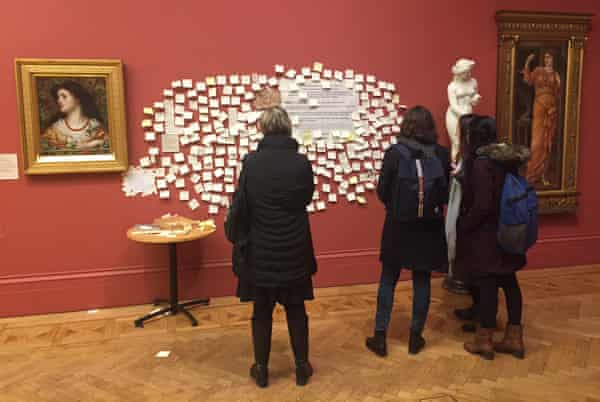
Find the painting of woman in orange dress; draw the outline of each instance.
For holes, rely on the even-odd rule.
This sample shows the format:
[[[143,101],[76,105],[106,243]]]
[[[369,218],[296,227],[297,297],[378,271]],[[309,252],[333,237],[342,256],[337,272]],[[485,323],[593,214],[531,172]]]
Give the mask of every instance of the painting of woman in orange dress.
[[[559,128],[559,124],[561,97],[561,77],[554,67],[554,56],[548,52],[543,52],[543,64],[531,70],[530,64],[536,56],[532,53],[527,58],[522,71],[524,82],[534,88],[534,94],[533,113],[531,127],[531,158],[527,166],[526,176],[528,181],[535,185],[549,186],[551,183],[548,178],[548,170],[551,160],[553,144]]]

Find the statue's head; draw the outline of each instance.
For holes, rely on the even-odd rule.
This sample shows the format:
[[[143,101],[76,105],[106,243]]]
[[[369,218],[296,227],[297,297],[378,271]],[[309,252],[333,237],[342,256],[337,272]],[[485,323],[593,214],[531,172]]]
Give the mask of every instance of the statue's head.
[[[462,58],[456,62],[452,68],[452,72],[455,78],[464,81],[468,81],[471,77],[471,73],[472,69],[475,64],[473,60]]]

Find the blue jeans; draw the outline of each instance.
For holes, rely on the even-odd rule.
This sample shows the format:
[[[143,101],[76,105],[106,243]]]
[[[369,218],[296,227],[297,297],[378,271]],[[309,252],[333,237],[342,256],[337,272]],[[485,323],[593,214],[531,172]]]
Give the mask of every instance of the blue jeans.
[[[395,288],[401,273],[401,268],[384,264],[382,270],[379,287],[377,301],[377,309],[375,321],[375,331],[387,331],[393,306]],[[431,272],[414,270],[412,273],[413,289],[413,307],[411,327],[411,331],[419,333],[423,331],[427,317],[430,303],[431,283]]]

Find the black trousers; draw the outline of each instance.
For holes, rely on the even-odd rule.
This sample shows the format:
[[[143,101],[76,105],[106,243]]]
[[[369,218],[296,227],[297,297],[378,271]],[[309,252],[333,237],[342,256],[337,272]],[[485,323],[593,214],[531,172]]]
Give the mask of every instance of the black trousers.
[[[502,288],[505,296],[508,315],[508,320],[510,325],[521,325],[522,315],[522,295],[519,283],[515,273],[508,274],[487,274],[476,279],[476,284],[479,291],[479,299],[480,323],[482,328],[496,328],[496,318],[498,311],[498,289]]]
[[[257,291],[256,294],[253,307],[252,328],[255,362],[261,365],[268,366],[271,345],[272,325],[272,316],[276,301],[268,291]],[[286,313],[290,341],[297,365],[308,362],[308,318],[306,314],[305,303],[303,301],[296,303],[283,303]]]

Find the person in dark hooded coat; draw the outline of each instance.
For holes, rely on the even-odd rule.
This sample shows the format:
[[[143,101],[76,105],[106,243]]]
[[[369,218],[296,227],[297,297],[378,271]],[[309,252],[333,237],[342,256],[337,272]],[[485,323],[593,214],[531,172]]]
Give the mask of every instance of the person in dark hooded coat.
[[[464,163],[463,173],[459,178],[462,185],[462,200],[457,225],[457,235],[455,267],[459,276],[468,277],[478,293],[479,315],[480,322],[474,341],[465,343],[465,349],[471,353],[478,354],[487,359],[494,359],[494,352],[509,353],[521,358],[524,356],[521,321],[522,315],[522,296],[516,273],[526,265],[526,256],[505,253],[499,246],[497,239],[501,197],[506,174],[511,172],[516,174],[529,158],[529,150],[522,146],[497,143],[497,138],[495,121],[492,117],[474,115],[469,121],[468,125],[461,130],[461,153]],[[493,333],[496,326],[496,318],[498,307],[498,288],[503,289],[506,298],[509,321],[503,342],[493,344]]]

